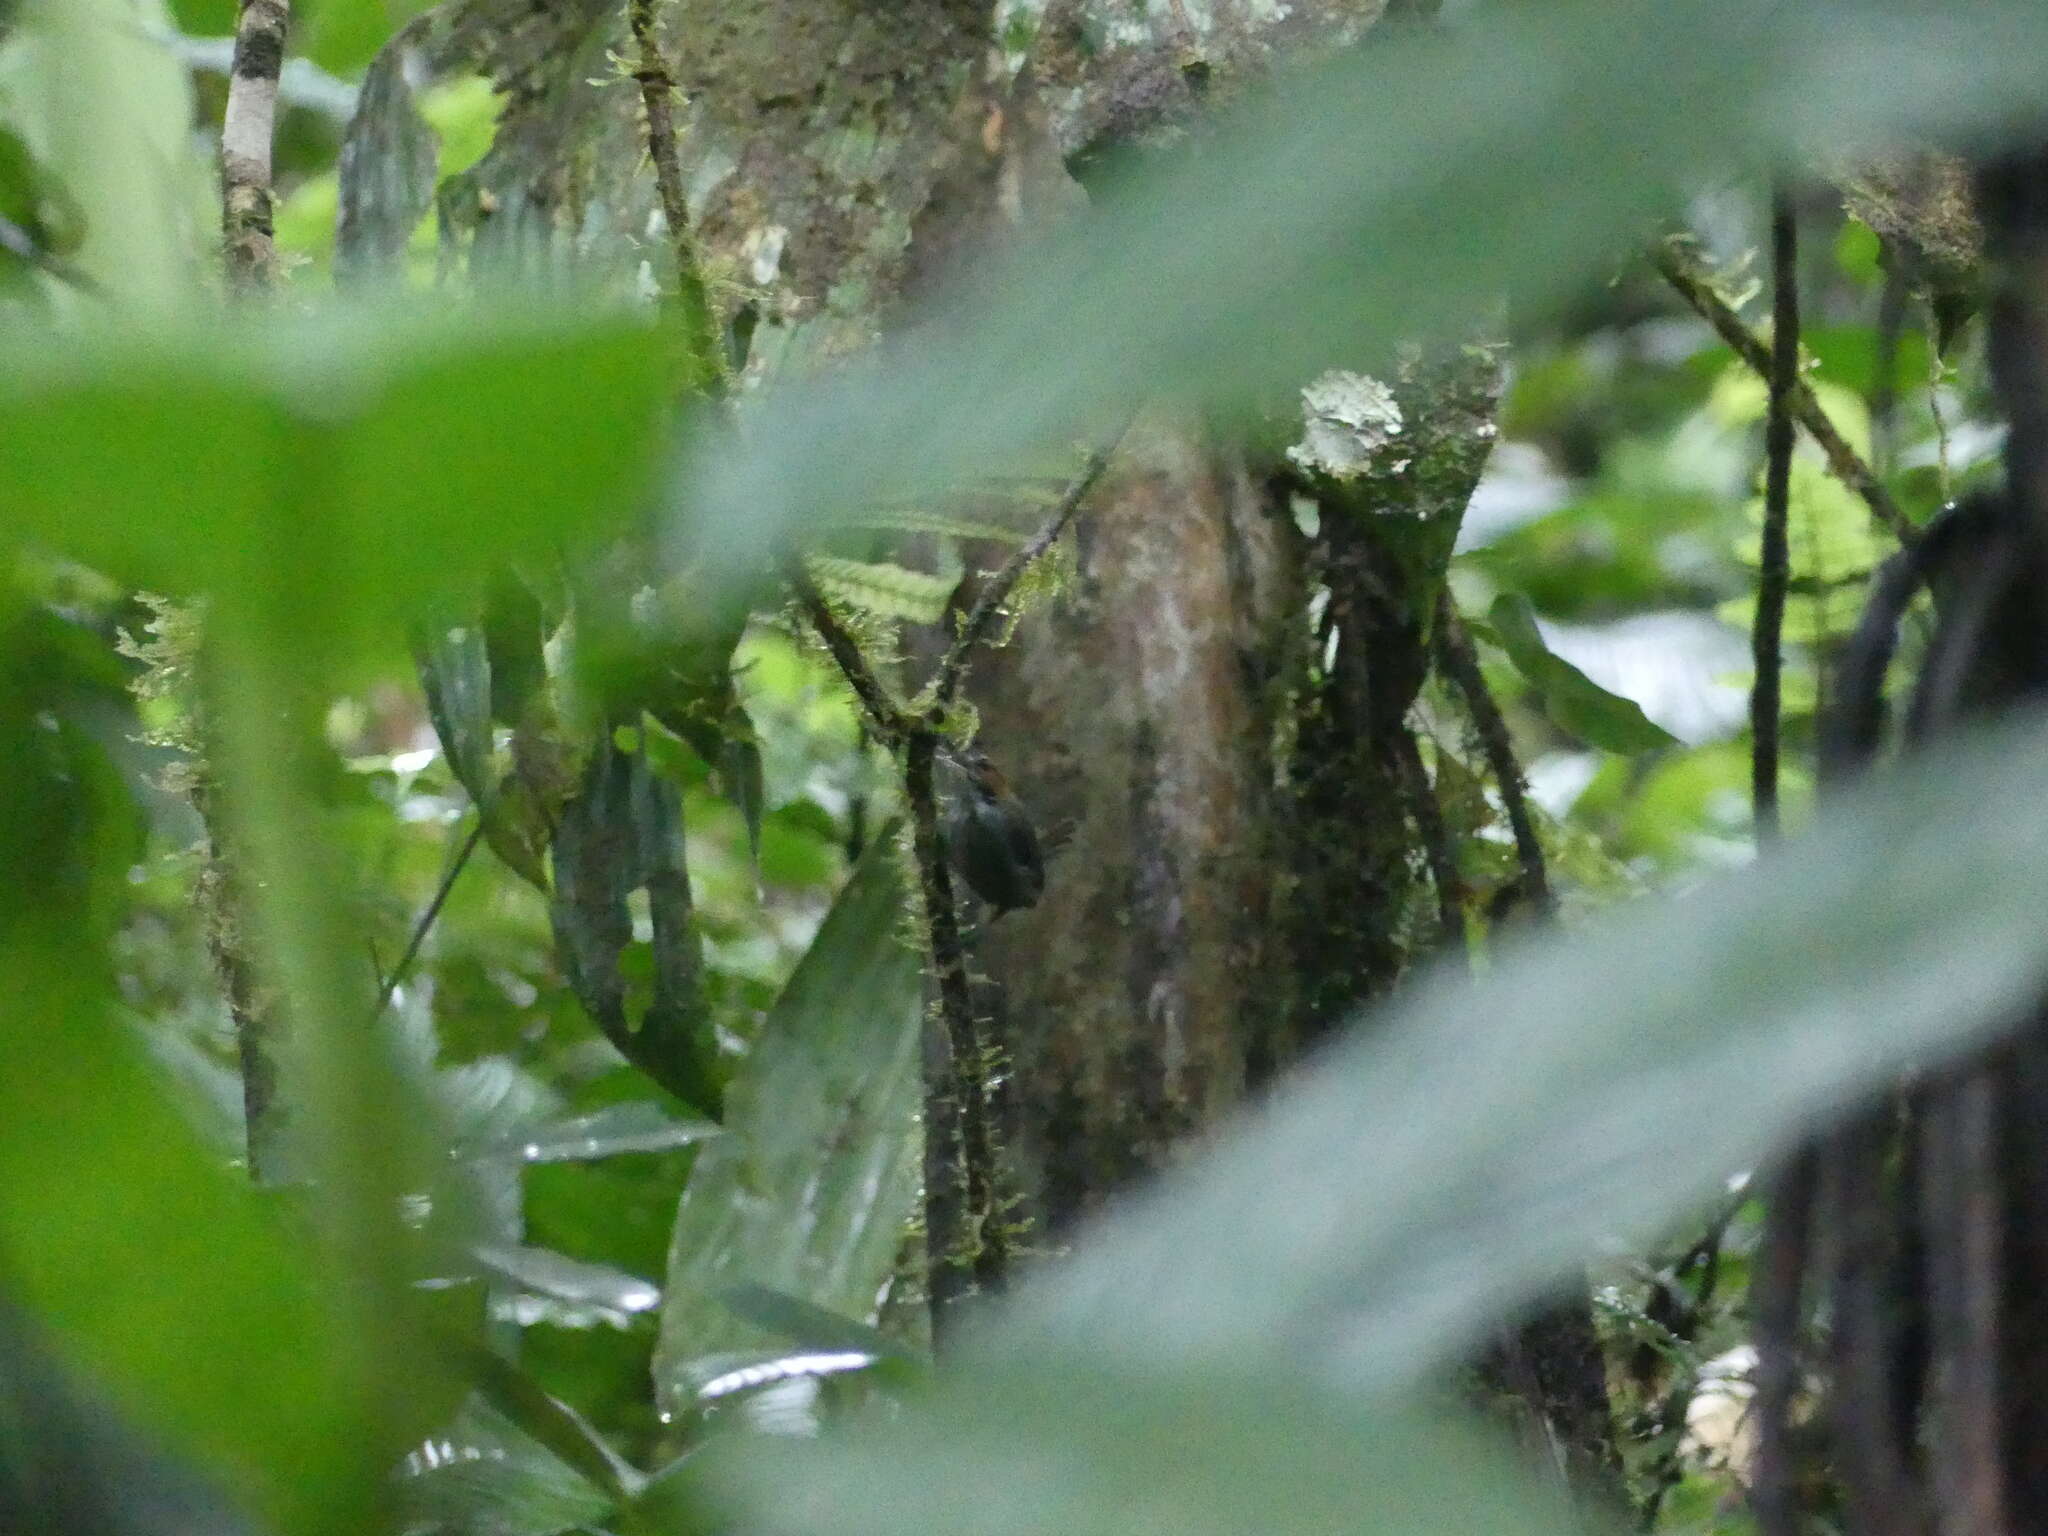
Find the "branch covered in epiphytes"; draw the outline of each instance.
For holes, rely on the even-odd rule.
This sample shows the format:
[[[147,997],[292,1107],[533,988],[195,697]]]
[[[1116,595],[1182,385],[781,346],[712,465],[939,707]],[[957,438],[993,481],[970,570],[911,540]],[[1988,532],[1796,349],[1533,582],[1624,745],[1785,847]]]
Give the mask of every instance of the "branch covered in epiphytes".
[[[914,706],[905,706],[879,677],[857,639],[813,581],[801,557],[791,556],[784,571],[801,611],[858,701],[870,730],[898,759],[912,824],[912,847],[923,907],[927,965],[936,991],[941,1032],[928,1039],[925,1095],[927,1132],[926,1215],[930,1294],[935,1337],[950,1327],[949,1307],[973,1286],[990,1293],[1006,1284],[1009,1254],[991,1106],[994,1092],[990,1058],[973,1005],[967,962],[934,769],[946,739],[946,711],[956,698],[973,654],[988,638],[1021,577],[1061,538],[1103,472],[1124,431],[1115,437],[1090,454],[1038,533],[1010,557],[985,585]]]

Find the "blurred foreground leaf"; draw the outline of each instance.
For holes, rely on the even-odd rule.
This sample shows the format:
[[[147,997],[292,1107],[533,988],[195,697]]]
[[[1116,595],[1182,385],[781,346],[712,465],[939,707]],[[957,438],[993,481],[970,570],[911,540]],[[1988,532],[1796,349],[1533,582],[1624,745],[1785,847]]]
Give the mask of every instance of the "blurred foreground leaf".
[[[268,643],[343,654],[356,645],[388,653],[430,599],[460,592],[506,561],[557,559],[564,544],[615,529],[651,480],[663,404],[660,357],[641,325],[627,316],[544,313],[500,295],[493,307],[450,316],[396,308],[336,308],[311,319],[268,313],[255,320],[66,334],[60,347],[41,334],[0,335],[0,482],[9,488],[0,549],[32,540],[144,588],[266,603],[286,624]]]
[[[1448,972],[1320,1058],[1201,1160],[1077,1244],[1077,1257],[1029,1289],[982,1347],[1028,1358],[1049,1340],[1123,1361],[1261,1360],[1380,1394],[1415,1379],[1605,1242],[1636,1239],[1913,1065],[1932,1066],[2030,1014],[2048,973],[2048,725],[2032,716],[1929,753],[1844,799],[1813,830],[1755,866],[1677,898],[1618,912],[1595,932],[1510,949],[1475,983]]]
[[[1482,1437],[1415,1416],[1371,1409],[1301,1379],[1198,1371],[1120,1373],[1057,1353],[954,1382],[889,1420],[811,1442],[761,1438],[714,1448],[700,1474],[743,1515],[745,1529],[783,1536],[909,1536],[973,1531],[978,1536],[1226,1536],[1385,1532],[1413,1536],[1562,1536],[1586,1529]]]
[[[0,1289],[38,1325],[38,1342],[79,1375],[81,1389],[134,1419],[147,1443],[193,1458],[234,1497],[285,1533],[360,1532],[370,1520],[382,1478],[363,1344],[350,1334],[286,1213],[218,1159],[179,1114],[139,1035],[125,1019],[104,945],[120,870],[98,866],[125,857],[105,840],[109,823],[133,812],[108,796],[109,772],[89,736],[66,727],[70,678],[32,641],[37,630],[0,591],[0,865],[13,873],[0,887],[0,1060]]]
[[[1182,154],[1004,265],[988,263],[903,344],[802,387],[779,387],[750,422],[745,441],[678,487],[677,565],[699,550],[707,519],[734,569],[800,520],[918,499],[1096,432],[1146,395],[1181,392],[1242,411],[1284,397],[1326,367],[1377,367],[1401,340],[1459,335],[1494,318],[1502,295],[1527,314],[1562,300],[1643,240],[1684,197],[1739,167],[1955,130],[2021,131],[2042,112],[2036,61],[2048,46],[2048,10],[2028,0],[1979,0],[1934,11],[1893,0],[1637,0],[1552,0],[1552,4],[1489,7],[1467,27],[1372,43],[1285,78],[1214,121]]]

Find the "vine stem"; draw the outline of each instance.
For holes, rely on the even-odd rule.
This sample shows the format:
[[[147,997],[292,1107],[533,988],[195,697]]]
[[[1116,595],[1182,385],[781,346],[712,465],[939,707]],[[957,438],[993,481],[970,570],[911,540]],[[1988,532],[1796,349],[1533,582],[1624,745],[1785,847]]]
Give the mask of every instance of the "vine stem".
[[[1470,636],[1459,619],[1447,592],[1440,594],[1435,628],[1439,666],[1463,698],[1502,799],[1516,848],[1525,893],[1545,918],[1555,914],[1555,900],[1549,883],[1546,858],[1529,807],[1525,775],[1515,753],[1506,720],[1484,677]]]
[[[984,586],[936,670],[932,694],[943,708],[955,700],[975,650],[986,640],[996,618],[1025,572],[1059,540],[1112,458],[1128,429],[1129,421],[1103,445],[1090,453],[1082,468],[1068,486],[1050,519],[1027,544],[1014,553]]]
[[[1787,523],[1794,395],[1800,385],[1796,218],[1782,186],[1772,197],[1773,331],[1769,367],[1765,497],[1758,596],[1751,640],[1756,676],[1751,698],[1753,808],[1759,844],[1774,842],[1779,835],[1778,768],[1782,621],[1789,578]],[[1755,1407],[1758,1427],[1757,1467],[1752,1486],[1752,1510],[1761,1536],[1789,1536],[1799,1527],[1798,1460],[1793,1442],[1792,1405],[1799,1383],[1801,1303],[1819,1176],[1819,1153],[1803,1147],[1770,1184],[1752,1308],[1754,1341],[1758,1354]]]
[[[1773,277],[1773,327],[1766,435],[1766,475],[1758,593],[1752,635],[1755,680],[1751,697],[1753,808],[1759,842],[1775,841],[1780,832],[1779,791],[1783,622],[1789,588],[1789,480],[1794,441],[1794,397],[1800,385],[1800,326],[1797,267],[1797,220],[1789,195],[1782,187],[1774,194],[1772,221]]]

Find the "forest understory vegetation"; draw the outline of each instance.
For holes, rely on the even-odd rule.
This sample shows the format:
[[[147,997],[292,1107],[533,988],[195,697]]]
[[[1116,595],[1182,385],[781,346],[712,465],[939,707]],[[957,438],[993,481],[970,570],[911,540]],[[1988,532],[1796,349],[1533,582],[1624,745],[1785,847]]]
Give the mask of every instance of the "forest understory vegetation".
[[[2048,1529],[2048,927],[2048,93],[2048,15],[2036,3],[1729,0],[1292,0],[0,0],[0,1181],[0,1531],[37,1536],[644,1536],[903,1531],[2011,1536]]]

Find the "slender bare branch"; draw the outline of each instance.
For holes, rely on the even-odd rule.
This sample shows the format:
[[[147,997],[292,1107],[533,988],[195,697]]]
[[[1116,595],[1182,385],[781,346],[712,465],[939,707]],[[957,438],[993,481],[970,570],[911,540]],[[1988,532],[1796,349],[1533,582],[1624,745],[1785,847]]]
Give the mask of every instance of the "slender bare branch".
[[[259,292],[274,286],[278,273],[273,226],[272,159],[276,109],[290,17],[289,0],[242,0],[221,137],[221,169],[224,251],[229,280],[242,291]]]
[[[373,1017],[381,1014],[409,973],[456,882],[483,837],[484,829],[483,813],[480,807],[478,816],[451,860],[429,902],[415,923],[405,948],[380,989]]]
[[[1529,808],[1526,783],[1505,719],[1483,675],[1472,640],[1459,619],[1446,591],[1440,594],[1434,631],[1440,668],[1462,696],[1501,796],[1516,846],[1526,896],[1546,918],[1555,912],[1555,900],[1548,879],[1546,858]]]

